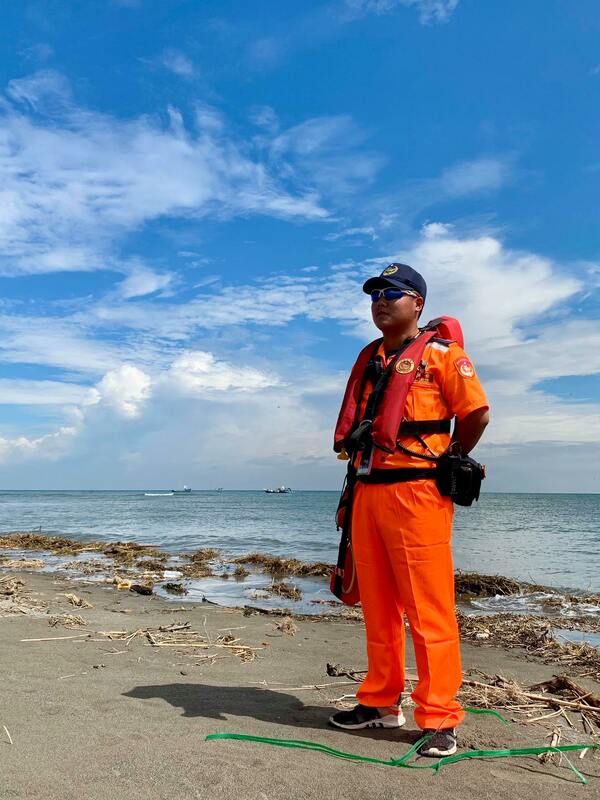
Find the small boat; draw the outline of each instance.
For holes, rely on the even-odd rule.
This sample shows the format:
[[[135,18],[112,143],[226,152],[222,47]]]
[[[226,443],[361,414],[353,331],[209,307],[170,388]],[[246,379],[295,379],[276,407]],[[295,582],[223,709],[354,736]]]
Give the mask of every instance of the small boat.
[[[162,497],[173,496],[174,492],[172,490],[171,492],[155,493],[153,493],[147,492],[143,494],[148,497]]]
[[[191,493],[192,489],[184,485],[183,489],[179,490],[172,489],[171,492],[174,494],[186,494]]]
[[[285,494],[292,493],[292,489],[290,487],[280,486],[282,487],[264,489],[264,492],[268,494]]]

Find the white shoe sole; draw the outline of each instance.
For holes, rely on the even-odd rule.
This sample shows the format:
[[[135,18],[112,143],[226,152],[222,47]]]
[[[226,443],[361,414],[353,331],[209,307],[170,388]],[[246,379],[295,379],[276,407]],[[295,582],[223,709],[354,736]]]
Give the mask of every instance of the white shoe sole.
[[[430,748],[424,752],[420,752],[419,754],[426,757],[433,757],[440,758],[450,756],[456,753],[458,748],[456,743],[452,748],[441,750],[435,747]]]
[[[398,716],[390,714],[377,719],[366,722],[353,724],[342,724],[335,720],[333,715],[329,719],[329,723],[333,726],[345,730],[355,730],[381,728],[398,728],[403,726],[407,720],[401,712]]]

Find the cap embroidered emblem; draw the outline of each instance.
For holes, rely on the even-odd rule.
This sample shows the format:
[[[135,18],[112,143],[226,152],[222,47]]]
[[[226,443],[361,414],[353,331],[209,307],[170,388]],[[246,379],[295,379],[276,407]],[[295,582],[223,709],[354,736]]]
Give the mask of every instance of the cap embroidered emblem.
[[[475,374],[475,370],[473,364],[466,358],[462,358],[455,361],[455,365],[460,375],[466,378],[472,378]]]
[[[399,373],[402,374],[407,374],[413,371],[415,367],[414,361],[409,358],[399,359],[395,366],[395,370]]]
[[[382,273],[382,276],[387,276],[395,274],[398,270],[398,266],[393,265],[389,265]]]

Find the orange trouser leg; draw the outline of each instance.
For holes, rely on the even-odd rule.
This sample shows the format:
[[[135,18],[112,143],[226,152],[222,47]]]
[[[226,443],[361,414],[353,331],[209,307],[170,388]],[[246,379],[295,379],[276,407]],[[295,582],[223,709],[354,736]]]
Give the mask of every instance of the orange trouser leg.
[[[433,481],[384,485],[357,485],[353,515],[353,545],[366,625],[369,671],[357,697],[367,705],[383,706],[395,702],[399,683],[396,676],[403,673],[403,657],[396,628],[401,621],[401,610],[406,613],[414,644],[419,681],[412,697],[416,704],[415,719],[420,728],[454,727],[462,721],[465,713],[455,699],[462,680],[458,630],[455,616],[453,567],[450,543],[452,514],[452,503],[446,498],[441,498]]]
[[[359,702],[368,706],[388,706],[396,703],[404,689],[404,659],[405,637],[402,608],[399,602],[394,573],[388,558],[385,543],[380,534],[376,519],[369,504],[360,500],[365,488],[360,484],[356,486],[353,506],[352,529],[353,553],[356,566],[367,633],[368,673],[357,694]]]

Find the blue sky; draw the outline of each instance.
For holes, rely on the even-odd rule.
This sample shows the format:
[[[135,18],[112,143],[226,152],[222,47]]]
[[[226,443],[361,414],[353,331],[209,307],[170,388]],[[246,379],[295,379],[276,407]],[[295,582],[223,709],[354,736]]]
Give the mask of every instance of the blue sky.
[[[470,0],[333,0],[307,3],[92,0],[82,4],[27,0],[4,8],[0,60],[0,481],[5,487],[95,488],[191,485],[259,488],[276,482],[307,488],[336,488],[343,468],[331,453],[332,430],[347,373],[359,348],[375,336],[361,282],[391,260],[404,259],[423,272],[431,289],[425,313],[457,315],[465,327],[466,343],[491,398],[493,421],[477,453],[488,464],[488,490],[597,491],[600,468],[600,261],[599,224],[600,138],[600,14],[593,0],[476,3]]]

